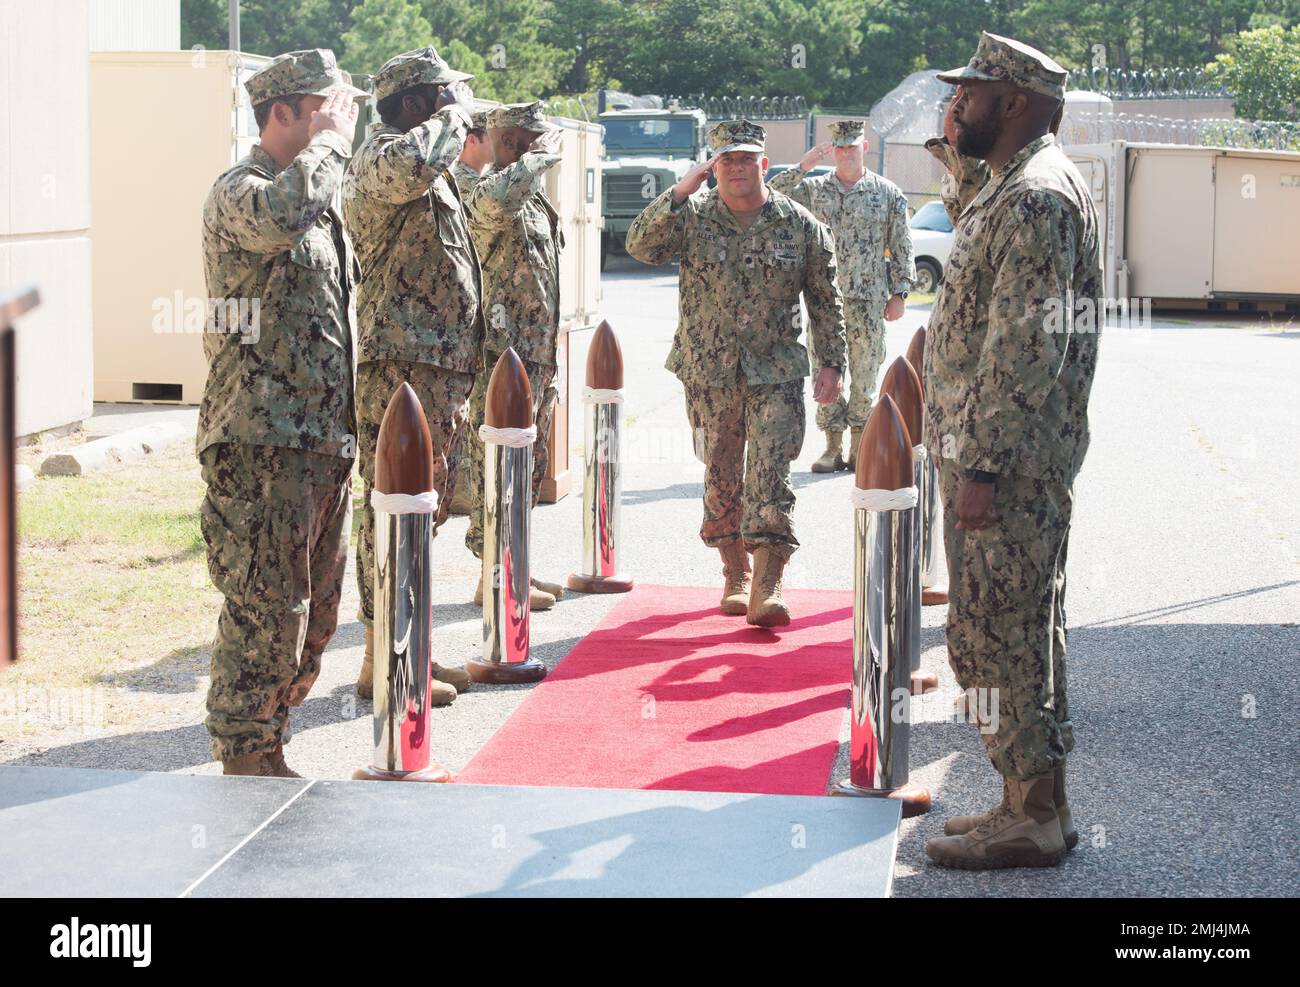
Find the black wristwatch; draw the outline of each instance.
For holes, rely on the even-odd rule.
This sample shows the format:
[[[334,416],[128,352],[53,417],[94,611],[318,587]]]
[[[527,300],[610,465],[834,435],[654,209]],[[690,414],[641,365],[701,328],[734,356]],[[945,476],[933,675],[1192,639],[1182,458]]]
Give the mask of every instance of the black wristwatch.
[[[997,474],[991,472],[974,469],[966,469],[966,478],[978,483],[991,484],[995,482]]]

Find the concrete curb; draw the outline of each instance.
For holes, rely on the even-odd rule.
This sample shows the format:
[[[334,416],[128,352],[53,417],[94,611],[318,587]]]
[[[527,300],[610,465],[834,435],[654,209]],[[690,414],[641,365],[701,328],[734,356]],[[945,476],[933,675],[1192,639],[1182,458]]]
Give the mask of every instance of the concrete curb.
[[[52,454],[42,461],[39,472],[44,476],[77,476],[112,465],[138,461],[189,435],[189,430],[176,424],[162,423],[128,430]]]

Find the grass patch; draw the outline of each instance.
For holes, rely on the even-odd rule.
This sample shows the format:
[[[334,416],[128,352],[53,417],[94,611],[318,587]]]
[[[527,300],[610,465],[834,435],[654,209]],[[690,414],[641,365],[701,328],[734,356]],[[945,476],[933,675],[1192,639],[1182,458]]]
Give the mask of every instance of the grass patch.
[[[42,689],[125,687],[165,693],[192,691],[207,670],[207,657],[222,599],[209,580],[198,511],[205,491],[191,444],[179,443],[144,461],[78,477],[38,477],[32,488],[19,495],[19,660],[5,676],[5,688]],[[353,546],[362,512],[353,509]],[[360,479],[354,485],[354,508],[360,506]]]

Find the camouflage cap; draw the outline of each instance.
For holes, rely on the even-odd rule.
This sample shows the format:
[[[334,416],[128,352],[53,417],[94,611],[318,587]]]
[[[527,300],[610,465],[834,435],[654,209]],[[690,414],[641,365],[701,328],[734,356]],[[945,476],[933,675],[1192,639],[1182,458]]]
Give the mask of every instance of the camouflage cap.
[[[748,151],[761,153],[765,152],[765,132],[763,128],[747,120],[728,120],[715,125],[708,131],[708,143],[713,157],[733,151]]]
[[[328,49],[308,49],[289,52],[276,57],[266,67],[249,77],[245,84],[251,102],[255,106],[268,100],[298,94],[323,95],[337,88],[347,91],[355,98],[365,98],[369,94],[351,84],[351,75],[338,68],[334,53]]]
[[[530,103],[503,104],[487,112],[486,122],[488,128],[495,129],[520,128],[534,132],[541,132],[560,128],[545,118],[542,101],[538,100]]]
[[[1027,90],[1060,99],[1064,99],[1064,86],[1068,72],[1051,57],[1036,49],[1013,39],[982,32],[976,53],[965,67],[937,74],[937,79],[956,85],[971,81],[1004,81]]]
[[[487,111],[483,110],[478,110],[471,113],[471,125],[472,129],[483,130],[487,128]]]
[[[419,49],[400,54],[388,60],[374,75],[373,83],[376,102],[420,84],[445,84],[472,79],[474,75],[452,69],[431,45]]]
[[[833,124],[829,127],[833,145],[841,147],[851,146],[864,142],[864,123],[860,120],[843,120]]]

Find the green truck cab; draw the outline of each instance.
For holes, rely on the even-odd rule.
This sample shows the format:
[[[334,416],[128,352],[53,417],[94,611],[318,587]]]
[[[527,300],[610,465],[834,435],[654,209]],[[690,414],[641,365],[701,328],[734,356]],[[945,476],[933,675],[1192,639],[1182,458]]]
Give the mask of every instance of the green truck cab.
[[[600,114],[598,119],[604,128],[604,160],[602,166],[603,203],[602,210],[604,224],[601,245],[601,270],[605,267],[606,258],[614,251],[624,252],[626,235],[634,219],[655,198],[679,180],[694,164],[707,158],[706,115],[702,109],[612,109]]]

